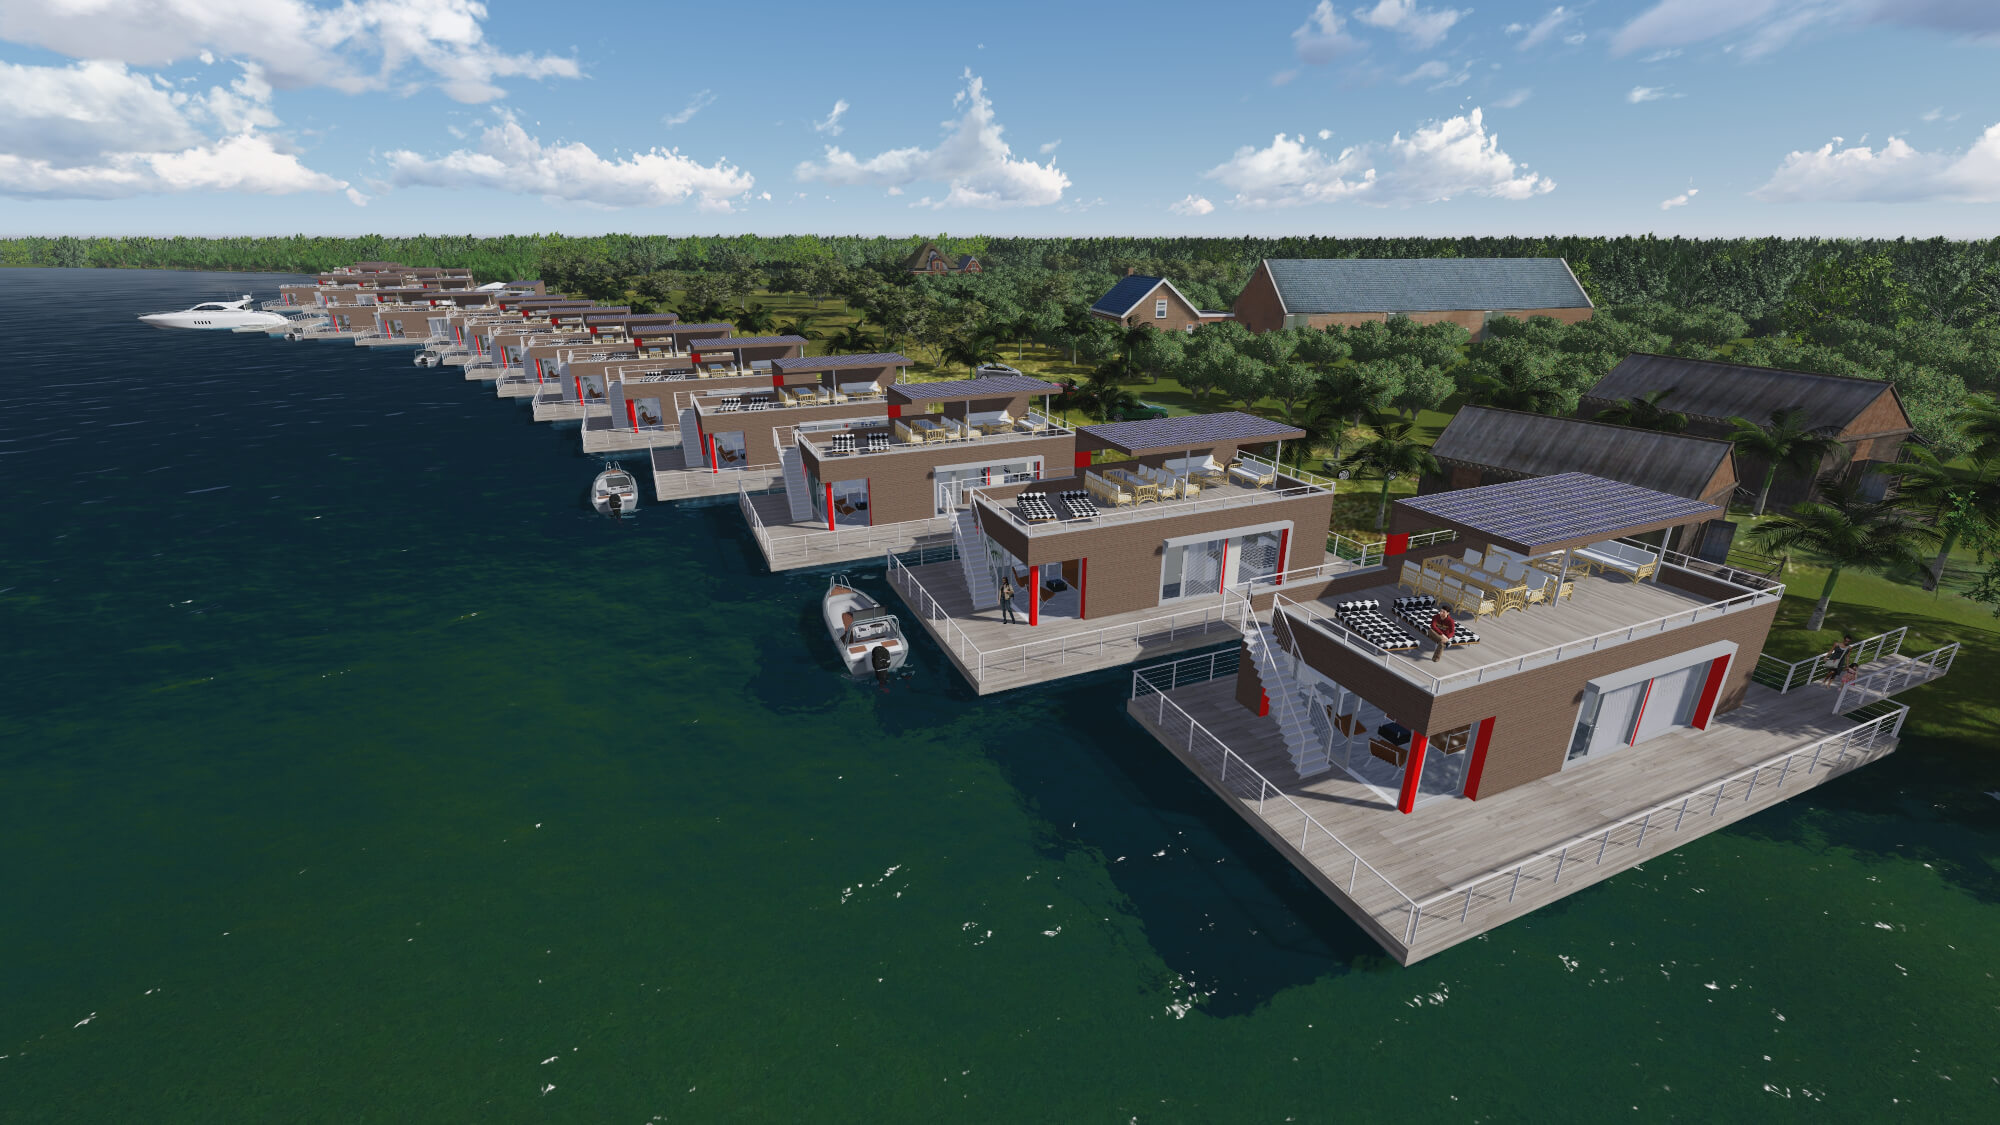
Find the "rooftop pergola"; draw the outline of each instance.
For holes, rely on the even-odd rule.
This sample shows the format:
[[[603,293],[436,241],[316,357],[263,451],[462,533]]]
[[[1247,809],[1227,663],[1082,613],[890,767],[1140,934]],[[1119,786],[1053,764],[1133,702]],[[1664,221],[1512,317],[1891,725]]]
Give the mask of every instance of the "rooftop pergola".
[[[1242,445],[1276,442],[1282,450],[1282,441],[1304,439],[1306,431],[1290,425],[1247,413],[1234,411],[1210,414],[1174,416],[1092,425],[1077,429],[1079,451],[1114,450],[1134,458],[1158,454],[1185,453],[1222,444]]]
[[[1454,529],[1463,535],[1528,555],[1544,555],[1716,518],[1724,514],[1717,505],[1580,473],[1563,473],[1396,500],[1407,522]]]

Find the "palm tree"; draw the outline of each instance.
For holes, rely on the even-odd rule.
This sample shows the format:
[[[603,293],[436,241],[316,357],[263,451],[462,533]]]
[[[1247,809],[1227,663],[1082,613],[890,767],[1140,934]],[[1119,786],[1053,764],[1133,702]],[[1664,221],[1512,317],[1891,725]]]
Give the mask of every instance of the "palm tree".
[[[1921,446],[1909,445],[1904,448],[1910,460],[1880,467],[1898,481],[1899,498],[1918,502],[1927,520],[1943,534],[1940,546],[1927,571],[1925,589],[1938,590],[1950,553],[1962,539],[1983,543],[1992,532],[2000,529],[2000,482],[1992,481],[1984,470],[1968,478],[1953,472],[1937,456]]]
[[[1381,386],[1356,378],[1345,378],[1336,373],[1323,378],[1313,397],[1313,408],[1333,415],[1343,423],[1331,429],[1333,446],[1331,460],[1338,463],[1342,456],[1342,442],[1347,430],[1364,415],[1373,414],[1382,408],[1384,398]]]
[[[874,338],[858,323],[844,329],[829,341],[830,350],[836,353],[865,353],[871,351],[875,345]]]
[[[1596,417],[1597,421],[1670,434],[1685,433],[1690,420],[1686,414],[1664,408],[1660,402],[1673,391],[1673,387],[1648,392],[1622,401],[1600,411]]]
[[[1759,425],[1740,417],[1732,417],[1729,421],[1735,427],[1729,438],[1738,454],[1762,460],[1767,466],[1752,513],[1754,518],[1764,514],[1770,491],[1780,469],[1810,476],[1832,453],[1844,447],[1824,428],[1808,428],[1805,423],[1808,411],[1802,406],[1774,409],[1767,424]]]
[[[1823,627],[1837,580],[1848,567],[1889,568],[1922,567],[1921,552],[1936,546],[1941,533],[1922,524],[1893,501],[1866,501],[1856,485],[1836,470],[1819,477],[1820,500],[1796,504],[1790,513],[1772,518],[1752,534],[1766,551],[1785,552],[1797,548],[1821,557],[1829,566],[1829,574],[1806,627],[1814,633]]]
[[[944,350],[947,359],[965,364],[969,375],[983,364],[998,362],[1001,357],[993,338],[982,333],[954,340]]]
[[[760,303],[750,305],[748,309],[738,314],[734,320],[735,327],[746,335],[755,336],[767,334],[773,329],[775,321],[769,310]]]
[[[1562,386],[1539,372],[1528,371],[1510,365],[1496,368],[1489,372],[1471,374],[1472,398],[1482,405],[1548,415],[1557,415],[1566,411],[1570,403]]]
[[[821,335],[813,326],[818,318],[813,314],[805,313],[778,326],[778,334],[797,336],[807,340],[819,339]]]
[[[1382,427],[1375,438],[1357,449],[1347,461],[1350,465],[1380,473],[1382,484],[1376,529],[1381,532],[1386,522],[1390,485],[1398,476],[1440,472],[1440,466],[1428,447],[1410,437],[1415,425],[1407,422],[1393,422]]]

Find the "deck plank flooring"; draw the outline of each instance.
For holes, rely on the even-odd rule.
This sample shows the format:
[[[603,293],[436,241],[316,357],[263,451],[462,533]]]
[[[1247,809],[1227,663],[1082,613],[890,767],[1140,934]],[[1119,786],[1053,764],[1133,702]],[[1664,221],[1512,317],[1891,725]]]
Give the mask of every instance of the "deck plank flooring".
[[[1338,768],[1302,780],[1296,775],[1274,720],[1237,705],[1229,679],[1175,689],[1169,698],[1410,897],[1420,901],[1524,860],[1807,744],[1858,726],[1855,720],[1832,713],[1834,690],[1817,685],[1781,694],[1753,684],[1744,706],[1719,716],[1707,732],[1675,731],[1642,745],[1476,801],[1433,799],[1407,816]],[[1240,776],[1224,782],[1181,744],[1186,724],[1149,694],[1130,701],[1127,710],[1405,965],[1451,946],[1894,750],[1894,738],[1885,737],[1838,766],[1759,778],[1759,787],[1739,783],[1714,810],[1693,807],[1679,825],[1626,829],[1603,846],[1603,860],[1589,853],[1559,868],[1553,859],[1531,867],[1504,902],[1483,885],[1467,908],[1478,913],[1460,925],[1455,908],[1425,919],[1414,942],[1403,941],[1408,904],[1392,889],[1363,877],[1348,890],[1355,865],[1349,852],[1315,832],[1302,840],[1303,818],[1288,802],[1268,798],[1258,812],[1257,788]]]

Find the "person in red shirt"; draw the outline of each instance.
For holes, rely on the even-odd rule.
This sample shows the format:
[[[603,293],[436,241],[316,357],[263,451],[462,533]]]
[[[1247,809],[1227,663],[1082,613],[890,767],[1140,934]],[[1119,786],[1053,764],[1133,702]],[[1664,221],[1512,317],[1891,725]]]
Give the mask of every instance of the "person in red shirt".
[[[1447,608],[1440,606],[1428,624],[1428,632],[1436,644],[1432,659],[1435,663],[1440,660],[1443,653],[1456,632],[1456,620]]]

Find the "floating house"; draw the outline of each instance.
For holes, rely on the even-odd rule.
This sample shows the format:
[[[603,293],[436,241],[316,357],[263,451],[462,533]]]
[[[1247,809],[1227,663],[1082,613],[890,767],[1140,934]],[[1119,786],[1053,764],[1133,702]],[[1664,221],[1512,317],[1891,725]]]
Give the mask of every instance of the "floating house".
[[[1122,663],[1150,654],[1178,651],[1235,635],[1225,596],[1344,569],[1326,550],[1334,482],[1281,465],[1282,442],[1304,438],[1302,430],[1253,415],[1231,412],[1083,426],[1076,431],[1074,464],[1067,474],[1030,482],[965,488],[969,507],[956,518],[954,560],[889,560],[892,585],[977,690],[985,694]],[[999,593],[1004,583],[1018,591],[1010,606],[1020,624],[1007,624]],[[1270,448],[1269,458],[1247,452],[1245,447]]]
[[[895,352],[771,360],[765,386],[750,391],[697,384],[680,415],[681,445],[674,449],[656,447],[652,452],[656,494],[662,500],[771,488],[781,482],[782,454],[793,447],[791,428],[802,424],[868,416],[882,412],[887,388],[898,381],[912,360]]]
[[[1872,637],[1858,677],[1829,687],[1815,663],[1785,664],[1762,653],[1784,588],[1774,581],[1647,544],[1643,537],[1716,518],[1713,504],[1576,472],[1399,499],[1385,564],[1239,599],[1244,640],[1238,651],[1137,672],[1128,711],[1399,961],[1407,965],[1893,750],[1903,711],[1889,697],[1947,671],[1956,645],[1914,658]],[[1456,617],[1441,653],[1432,626],[1441,608]]]
[[[952,542],[954,518],[967,507],[973,489],[1069,474],[1075,459],[1075,433],[1049,416],[1045,401],[1064,389],[1058,384],[1022,376],[992,376],[962,380],[888,385],[884,402],[870,415],[798,423],[792,427],[793,450],[781,450],[782,488],[741,494],[744,513],[768,565],[777,570],[855,560]]]

